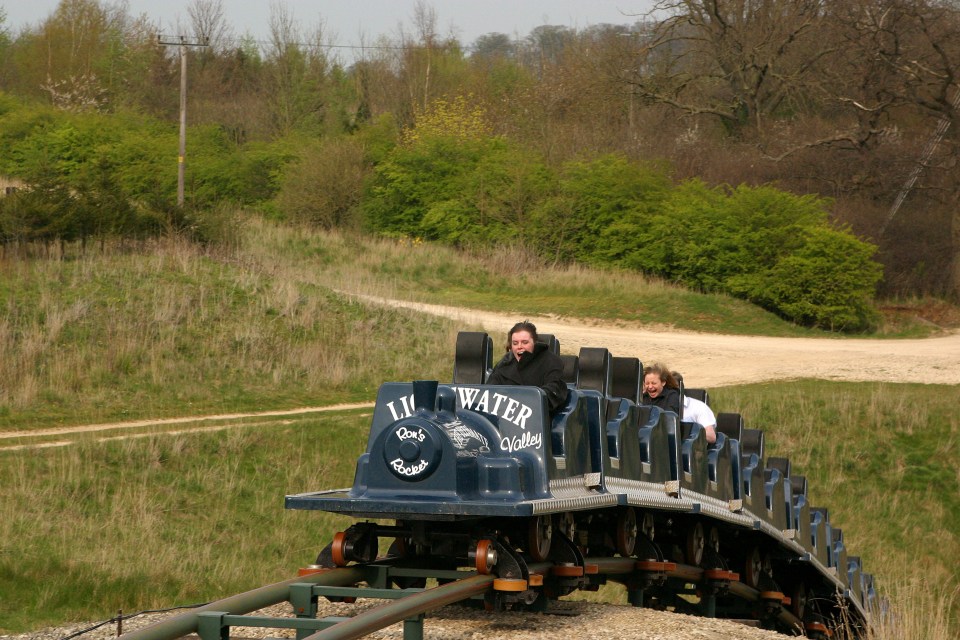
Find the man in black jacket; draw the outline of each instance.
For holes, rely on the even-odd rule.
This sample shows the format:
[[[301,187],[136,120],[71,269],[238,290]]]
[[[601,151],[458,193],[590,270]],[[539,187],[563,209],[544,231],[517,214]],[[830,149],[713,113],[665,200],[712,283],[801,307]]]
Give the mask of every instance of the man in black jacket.
[[[536,328],[532,323],[524,321],[514,325],[508,333],[507,340],[507,353],[495,366],[486,383],[497,385],[524,385],[537,386],[544,390],[548,402],[550,413],[554,413],[567,402],[568,389],[563,377],[563,363],[559,356],[553,353],[546,344],[538,343]]]

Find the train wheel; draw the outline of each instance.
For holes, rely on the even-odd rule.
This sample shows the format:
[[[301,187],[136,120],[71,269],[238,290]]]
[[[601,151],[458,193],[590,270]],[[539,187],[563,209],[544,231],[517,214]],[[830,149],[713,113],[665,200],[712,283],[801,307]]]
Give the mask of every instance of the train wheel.
[[[798,618],[802,620],[806,612],[807,596],[807,590],[804,582],[798,582],[792,591],[791,596],[790,608],[792,613]]]
[[[752,547],[745,560],[743,575],[745,584],[755,589],[759,587],[761,577],[763,570],[763,562],[759,546]]]
[[[346,533],[341,531],[335,534],[331,547],[331,553],[334,566],[343,567],[349,563],[347,557],[350,550],[346,538]]]
[[[687,563],[695,566],[699,566],[703,559],[704,552],[706,545],[706,538],[702,523],[698,522],[688,530],[686,540],[685,557]]]
[[[628,557],[633,555],[637,539],[638,527],[637,522],[636,513],[633,507],[629,507],[619,512],[616,527],[616,549],[619,554],[624,557]]]
[[[708,533],[706,543],[706,547],[713,551],[715,554],[719,554],[720,548],[720,541],[719,530],[715,527],[711,527]]]
[[[540,516],[529,519],[527,545],[529,553],[534,560],[538,562],[545,561],[549,554],[552,538],[552,524],[550,516]]]
[[[716,563],[720,556],[720,530],[715,527],[710,527],[710,531],[707,532],[707,543],[706,548],[713,552],[712,557],[708,558],[707,562]]]
[[[475,554],[475,566],[478,573],[482,575],[488,575],[497,562],[497,553],[492,541],[488,539],[483,539],[478,542]]]
[[[557,519],[556,524],[558,531],[575,544],[577,544],[576,536],[577,536],[576,524],[574,516],[570,511],[557,515]]]

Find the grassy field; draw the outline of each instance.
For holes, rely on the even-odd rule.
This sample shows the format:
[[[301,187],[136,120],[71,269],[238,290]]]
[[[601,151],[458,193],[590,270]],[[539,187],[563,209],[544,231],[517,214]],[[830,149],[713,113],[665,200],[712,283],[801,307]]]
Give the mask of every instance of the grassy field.
[[[240,249],[209,251],[171,240],[130,251],[0,261],[0,430],[41,428],[139,418],[255,411],[371,400],[381,380],[450,379],[456,326],[440,319],[361,305],[338,290],[538,313],[562,309],[567,316],[637,319],[648,317],[681,328],[770,335],[824,335],[797,328],[732,299],[691,293],[633,275],[541,268],[519,252],[504,250],[470,260],[444,249],[394,241],[373,241],[287,229],[251,221]],[[204,431],[156,428],[76,437],[69,446],[0,450],[0,633],[15,632],[76,620],[103,619],[117,612],[206,601],[286,577],[312,559],[344,521],[326,515],[283,510],[283,494],[348,485],[365,439],[369,416],[359,411],[248,420],[238,428]],[[898,616],[877,638],[958,638],[960,482],[954,453],[959,442],[956,386],[800,382],[711,389],[712,403],[722,411],[740,410],[750,426],[766,429],[769,455],[787,456],[809,478],[812,504],[830,508],[831,519],[895,605]],[[917,335],[929,330],[920,322],[885,327],[886,335]],[[3,446],[29,443],[10,438]]]

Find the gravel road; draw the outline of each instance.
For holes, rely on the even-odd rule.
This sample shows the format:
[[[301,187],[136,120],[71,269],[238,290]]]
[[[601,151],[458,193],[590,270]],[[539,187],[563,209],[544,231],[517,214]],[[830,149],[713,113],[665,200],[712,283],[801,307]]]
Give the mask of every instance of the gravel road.
[[[407,308],[460,321],[466,326],[480,326],[498,341],[517,320],[529,320],[535,323],[539,332],[554,334],[560,341],[562,353],[577,353],[581,347],[607,347],[614,356],[635,356],[645,363],[659,361],[685,374],[685,378],[693,386],[706,388],[763,381],[805,378],[852,381],[918,382],[942,384],[960,384],[960,331],[934,338],[895,340],[840,338],[786,338],[724,335],[671,330],[656,330],[644,325],[588,323],[575,319],[513,315],[356,295],[359,299],[391,306]]]

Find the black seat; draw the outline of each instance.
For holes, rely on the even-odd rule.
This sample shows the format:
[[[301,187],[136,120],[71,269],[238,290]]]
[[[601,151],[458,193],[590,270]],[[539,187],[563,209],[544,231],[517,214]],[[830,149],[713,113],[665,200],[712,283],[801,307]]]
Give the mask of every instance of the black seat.
[[[764,438],[763,431],[759,429],[742,428],[741,451],[741,456],[755,455],[762,460],[764,456]]]
[[[638,358],[632,357],[611,357],[611,385],[610,396],[625,398],[639,404],[641,393],[642,363]]]
[[[579,365],[578,388],[597,391],[605,396],[609,395],[611,384],[611,358],[608,350],[603,348],[582,347],[579,353]]]
[[[684,396],[696,399],[701,401],[708,405],[710,404],[708,391],[706,389],[698,388],[684,388]]]
[[[546,344],[552,353],[559,355],[560,353],[560,344],[558,339],[552,334],[546,334],[538,333],[537,337],[537,341]]]
[[[460,331],[457,337],[453,379],[453,383],[470,384],[481,384],[485,382],[486,376],[492,365],[493,343],[488,334],[484,332],[474,332]]]
[[[681,420],[679,424],[680,428],[681,440],[687,440],[690,436],[693,430],[697,423],[688,421]]]
[[[563,363],[563,380],[569,384],[577,385],[579,376],[579,358],[577,355],[569,354],[560,354],[560,357]]]
[[[791,481],[792,491],[794,498],[801,495],[806,496],[808,492],[807,480],[805,476],[795,474],[791,476]]]
[[[744,428],[744,422],[741,414],[737,413],[716,413],[717,420],[717,424],[716,428],[718,432],[722,433],[727,437],[738,441],[742,441],[742,432]]]
[[[782,475],[786,478],[791,477],[791,466],[789,458],[779,457],[770,457],[766,462],[767,468],[773,468],[779,470]]]

